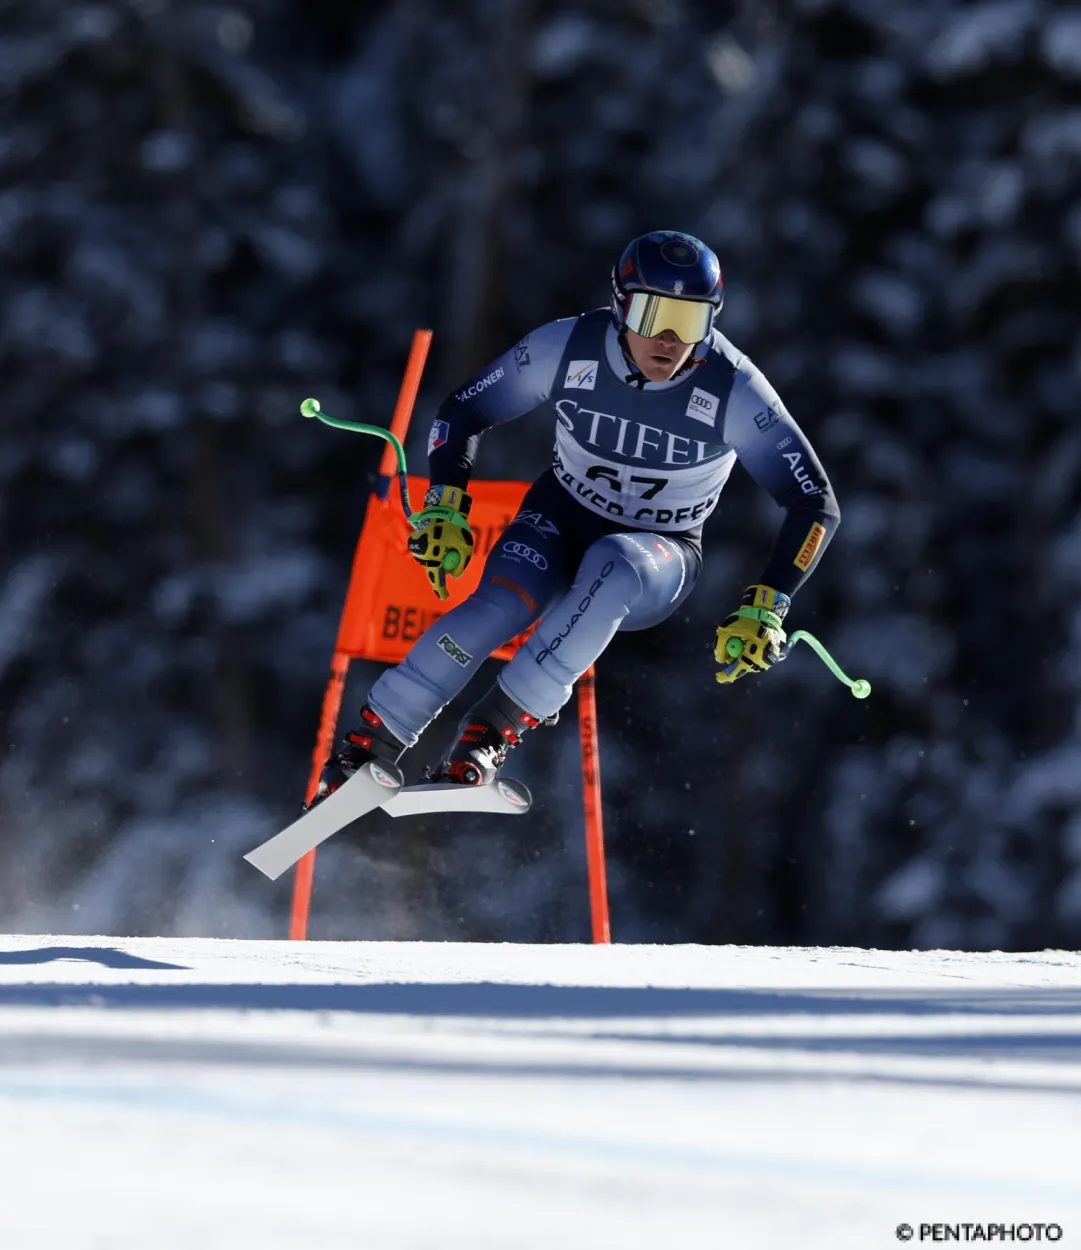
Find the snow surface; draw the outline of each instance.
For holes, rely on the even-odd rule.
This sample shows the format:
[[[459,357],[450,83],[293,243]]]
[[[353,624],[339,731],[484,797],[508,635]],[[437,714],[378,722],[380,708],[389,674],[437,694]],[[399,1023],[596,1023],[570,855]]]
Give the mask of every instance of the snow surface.
[[[0,1240],[2,1250],[216,1250],[590,1247],[891,1247],[900,1222],[1059,1223],[1064,1246],[1081,1244],[1081,957],[1077,953],[983,954],[822,949],[291,942],[21,936],[0,938]]]

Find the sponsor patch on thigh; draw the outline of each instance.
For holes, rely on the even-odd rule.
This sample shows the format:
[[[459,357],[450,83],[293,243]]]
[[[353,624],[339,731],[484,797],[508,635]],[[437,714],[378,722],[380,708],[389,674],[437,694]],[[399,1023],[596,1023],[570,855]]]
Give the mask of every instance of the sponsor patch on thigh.
[[[463,667],[468,666],[474,657],[462,648],[448,633],[444,633],[438,640],[437,645],[456,663]]]

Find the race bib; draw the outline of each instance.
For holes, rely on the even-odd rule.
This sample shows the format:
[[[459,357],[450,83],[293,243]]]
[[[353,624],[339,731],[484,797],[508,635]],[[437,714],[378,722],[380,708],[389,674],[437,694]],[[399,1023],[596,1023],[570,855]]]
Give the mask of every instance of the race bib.
[[[734,451],[697,463],[676,466],[630,465],[601,457],[577,442],[563,426],[558,426],[553,462],[554,471],[561,482],[584,506],[597,513],[620,518],[631,528],[677,532],[697,526],[713,511],[736,458]]]

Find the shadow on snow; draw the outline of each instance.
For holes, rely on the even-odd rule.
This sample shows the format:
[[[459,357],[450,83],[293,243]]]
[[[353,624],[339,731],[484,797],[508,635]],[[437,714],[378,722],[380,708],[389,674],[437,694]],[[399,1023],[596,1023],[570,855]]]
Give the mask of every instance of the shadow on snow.
[[[26,950],[0,952],[0,965],[30,965],[61,961],[94,962],[113,969],[188,970],[185,966],[146,959],[114,948],[86,947],[49,947]]]
[[[40,1032],[9,1033],[0,1044],[0,1062],[39,1062],[73,1053],[105,1061],[183,1062],[510,1075],[609,1076],[636,1079],[887,1082],[1081,1094],[1081,1083],[1035,1084],[1008,1072],[967,1075],[908,1072],[885,1074],[853,1069],[727,1065],[723,1056],[749,1051],[851,1058],[855,1063],[870,1057],[1081,1062],[1081,1020],[1078,1030],[1043,1032],[1037,1027],[1013,1035],[983,1030],[980,1024],[993,1017],[1073,1018],[1081,1014],[1081,988],[939,988],[907,990],[814,988],[752,989],[574,986],[511,983],[159,984],[37,983],[0,985],[0,1007],[86,1007],[139,1010],[266,1010],[440,1018],[446,1020],[537,1022],[537,1027],[504,1034],[508,1043],[535,1038],[664,1045],[668,1054],[658,1062],[627,1063],[633,1052],[601,1064],[589,1056],[549,1061],[513,1056],[484,1061],[395,1056],[390,1038],[387,1050],[371,1054],[372,1036],[363,1048],[170,1037],[157,1039]],[[67,959],[92,960],[114,969],[184,970],[179,966],[142,959],[115,949],[54,947],[0,954],[0,964],[33,964]],[[813,1029],[813,1018],[872,1016],[911,1018],[952,1015],[969,1020],[964,1032],[891,1030],[887,1019],[872,1036],[855,1030],[844,1036]],[[753,1034],[711,1033],[710,1022],[761,1016],[805,1018],[804,1035],[771,1033],[767,1024]],[[715,1059],[705,1064],[685,1062],[679,1052],[691,1045],[714,1048]],[[700,1023],[693,1033],[665,1031],[662,1021],[682,1018]],[[617,1021],[655,1022],[647,1031],[621,1029]],[[597,1027],[560,1029],[560,1022],[593,1021]]]
[[[1081,987],[1034,989],[930,989],[898,990],[814,988],[750,989],[578,986],[491,982],[352,983],[348,984],[198,983],[162,984],[48,983],[0,984],[0,1006],[85,1006],[144,1009],[196,1009],[276,1010],[451,1017],[479,1017],[503,1020],[701,1018],[771,1015],[887,1015],[1046,1016],[1081,1015]],[[173,968],[177,966],[135,960],[107,966],[125,968]],[[59,954],[65,948],[53,948],[53,958],[84,958],[83,954]],[[1,962],[16,962],[2,955]]]

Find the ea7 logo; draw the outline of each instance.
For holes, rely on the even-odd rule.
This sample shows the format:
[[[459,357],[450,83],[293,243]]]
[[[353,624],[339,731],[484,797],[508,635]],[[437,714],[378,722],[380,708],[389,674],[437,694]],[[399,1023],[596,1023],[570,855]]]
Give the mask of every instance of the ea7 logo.
[[[449,634],[445,633],[439,639],[437,644],[454,662],[463,667],[467,667],[474,657],[462,648]]]
[[[718,397],[696,387],[692,392],[686,411],[686,416],[699,420],[706,424],[713,425],[719,408],[719,401]]]
[[[535,565],[538,569],[543,570],[547,569],[549,563],[545,557],[530,547],[518,542],[510,541],[504,543],[502,547],[510,556],[520,559],[524,559]]]
[[[598,361],[570,361],[563,389],[595,389],[597,375]]]
[[[765,432],[777,424],[779,420],[779,416],[776,410],[772,407],[768,407],[767,409],[755,415],[754,420],[755,424],[760,431]]]
[[[553,522],[543,517],[540,512],[528,511],[521,511],[513,518],[513,522],[520,522],[534,528],[543,533],[559,535],[559,529]]]

